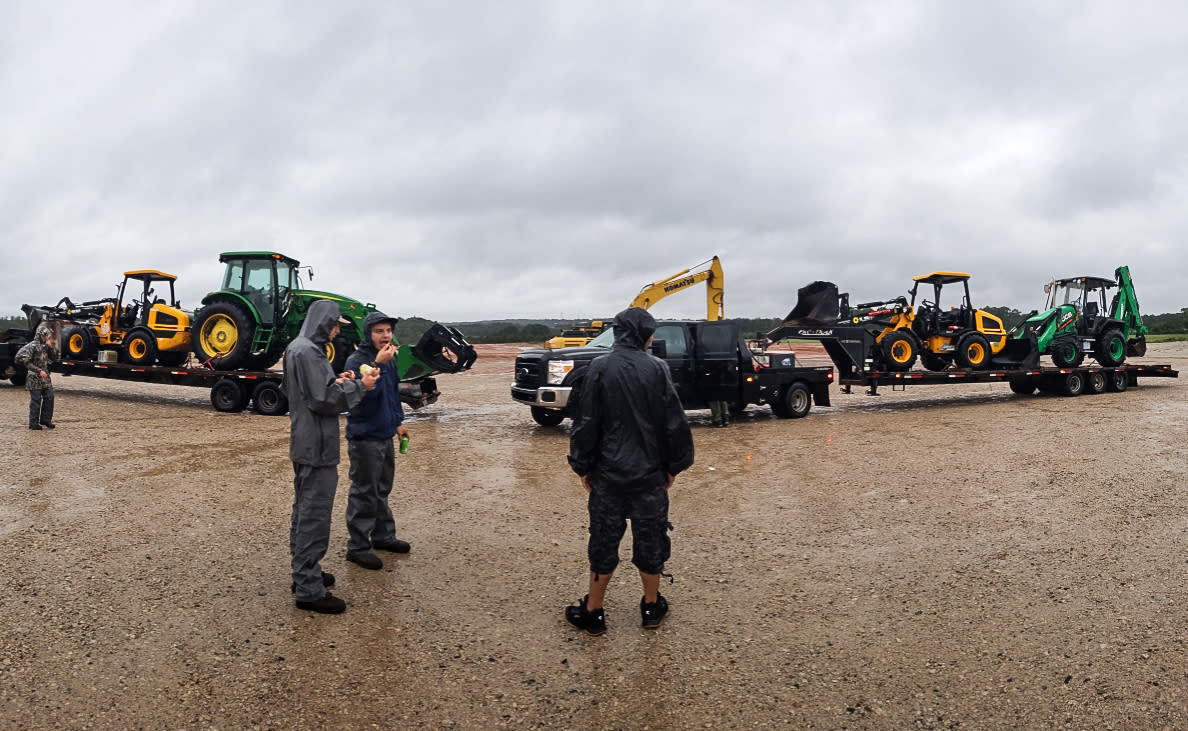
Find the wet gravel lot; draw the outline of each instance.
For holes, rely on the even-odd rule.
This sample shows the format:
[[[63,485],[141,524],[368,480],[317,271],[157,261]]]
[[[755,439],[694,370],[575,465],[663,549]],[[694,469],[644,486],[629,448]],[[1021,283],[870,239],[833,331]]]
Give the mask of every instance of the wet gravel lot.
[[[565,626],[561,609],[584,593],[585,494],[565,463],[568,427],[539,428],[508,393],[514,348],[491,347],[470,373],[440,377],[441,401],[409,416],[413,449],[398,460],[393,509],[411,551],[372,573],[345,562],[346,464],[342,465],[327,569],[335,574],[348,612],[324,617],[295,609],[289,590],[287,532],[292,497],[287,418],[213,412],[205,390],[57,377],[59,429],[47,433],[25,429],[26,391],[0,385],[1,434],[8,447],[0,462],[0,728],[466,728],[595,726],[605,728],[1188,728],[1187,457],[1188,400],[1181,380],[1153,379],[1123,394],[1018,397],[1003,384],[922,387],[876,396],[834,394],[834,407],[786,422],[755,406],[728,430],[708,428],[708,412],[692,412],[698,461],[672,488],[671,615],[658,632],[639,628],[639,582],[626,559],[608,594],[608,634],[594,639]],[[1188,346],[1153,344],[1145,361],[1186,365]]]

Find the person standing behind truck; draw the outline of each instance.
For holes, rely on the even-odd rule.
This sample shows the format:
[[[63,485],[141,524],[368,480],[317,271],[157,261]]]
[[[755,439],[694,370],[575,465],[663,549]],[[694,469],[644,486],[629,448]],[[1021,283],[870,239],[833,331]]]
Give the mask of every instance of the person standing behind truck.
[[[644,308],[632,307],[617,314],[613,322],[615,345],[610,353],[596,358],[589,365],[572,430],[568,461],[588,493],[589,529],[588,557],[590,564],[589,593],[575,606],[566,607],[565,618],[570,624],[595,636],[606,631],[603,596],[619,560],[618,547],[630,518],[632,531],[632,563],[638,568],[645,593],[640,602],[642,627],[657,628],[669,609],[666,599],[659,593],[659,579],[670,553],[668,510],[668,491],[678,474],[693,464],[694,446],[688,422],[665,362],[645,352],[656,329],[656,321]]]
[[[408,439],[408,430],[402,425],[404,415],[399,392],[399,376],[395,358],[398,348],[392,343],[393,329],[398,320],[376,310],[364,319],[365,342],[346,360],[345,370],[355,373],[365,366],[378,368],[381,378],[375,389],[365,394],[361,402],[349,411],[346,428],[351,484],[346,514],[348,533],[347,560],[367,569],[378,570],[384,565],[374,551],[380,550],[404,554],[411,550],[410,544],[397,538],[394,518],[389,505],[389,497],[393,488],[395,459],[394,436]]]
[[[345,611],[345,602],[326,591],[334,582],[333,576],[322,571],[320,563],[328,547],[333,503],[337,485],[340,456],[339,414],[357,405],[366,392],[375,388],[379,373],[373,372],[355,381],[353,372],[335,375],[325,352],[326,343],[338,335],[340,324],[350,324],[341,318],[338,304],[329,300],[318,300],[311,305],[299,334],[285,349],[283,387],[289,401],[291,426],[290,455],[294,470],[294,497],[290,535],[292,586],[298,608],[322,613],[335,614]]]
[[[29,417],[28,425],[30,430],[54,429],[53,415],[55,399],[49,371],[50,362],[58,359],[58,351],[53,345],[54,335],[52,330],[44,325],[39,325],[35,332],[34,339],[20,348],[14,359],[16,367],[24,367],[29,371],[25,384],[30,396]]]

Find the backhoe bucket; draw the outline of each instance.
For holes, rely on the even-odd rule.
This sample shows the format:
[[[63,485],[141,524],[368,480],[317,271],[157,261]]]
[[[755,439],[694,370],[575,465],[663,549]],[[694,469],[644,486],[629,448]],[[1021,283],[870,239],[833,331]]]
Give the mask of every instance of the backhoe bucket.
[[[824,281],[815,281],[798,290],[798,301],[795,307],[786,317],[783,324],[788,325],[810,325],[835,324],[839,317],[839,292],[836,284]]]
[[[1031,369],[1038,366],[1040,354],[1038,344],[1034,333],[1029,332],[1018,338],[1008,338],[1005,346],[1001,352],[991,358],[991,367],[1017,369]]]

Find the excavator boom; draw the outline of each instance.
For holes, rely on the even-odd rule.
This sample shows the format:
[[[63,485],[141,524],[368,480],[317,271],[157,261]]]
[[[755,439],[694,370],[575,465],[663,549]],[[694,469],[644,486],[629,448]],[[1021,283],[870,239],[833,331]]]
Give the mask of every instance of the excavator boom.
[[[707,320],[714,321],[725,319],[724,300],[724,277],[719,258],[715,257],[694,267],[684,269],[662,280],[646,285],[632,301],[629,306],[648,309],[662,299],[672,294],[696,285],[702,282],[706,283]],[[706,268],[700,268],[708,264]]]

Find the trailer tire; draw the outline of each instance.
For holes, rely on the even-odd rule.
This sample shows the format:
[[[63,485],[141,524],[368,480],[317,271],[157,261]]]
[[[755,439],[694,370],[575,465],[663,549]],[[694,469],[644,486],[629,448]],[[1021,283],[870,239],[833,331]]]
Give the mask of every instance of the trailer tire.
[[[950,364],[949,359],[929,353],[925,352],[921,353],[920,360],[925,369],[932,371],[942,371],[948,368]]]
[[[1099,394],[1105,392],[1107,387],[1107,379],[1105,374],[1100,371],[1093,371],[1087,374],[1086,379],[1085,392],[1091,394]]]
[[[264,381],[256,385],[252,395],[252,402],[257,413],[269,416],[281,416],[288,412],[289,405],[287,398],[277,383],[270,381]]]
[[[1058,368],[1076,368],[1083,362],[1084,352],[1075,337],[1065,337],[1052,341],[1050,354],[1053,362]]]
[[[811,393],[806,385],[798,382],[787,385],[782,390],[781,399],[785,413],[780,416],[784,418],[802,418],[808,415],[811,409],[812,403]]]
[[[1074,371],[1063,376],[1059,383],[1060,394],[1067,396],[1077,396],[1084,392],[1086,384],[1086,380],[1084,374],[1078,371]]]
[[[97,353],[97,339],[93,329],[88,326],[75,325],[67,328],[63,334],[65,352],[71,359],[80,360],[95,360]]]
[[[1039,386],[1031,379],[1016,379],[1009,381],[1010,390],[1014,393],[1021,395],[1033,395]]]
[[[121,349],[121,359],[126,363],[141,366],[152,365],[157,361],[158,353],[155,336],[145,328],[134,328],[125,337]]]
[[[975,369],[984,369],[989,365],[991,353],[989,343],[985,336],[977,332],[968,332],[959,339],[955,356],[955,360],[960,367]]]
[[[220,370],[231,370],[243,367],[249,358],[255,327],[253,319],[237,304],[220,300],[202,308],[197,314],[192,329],[192,340],[194,352],[202,362],[209,362],[212,368]]]
[[[549,409],[537,406],[532,406],[530,411],[535,422],[541,426],[550,427],[558,426],[564,420],[565,416],[561,410]]]
[[[910,370],[915,364],[920,350],[920,343],[914,335],[906,331],[892,331],[883,336],[879,344],[880,352],[888,370],[899,372]]]
[[[1112,328],[1102,333],[1096,343],[1096,359],[1104,366],[1111,367],[1120,365],[1125,361],[1127,352],[1127,341],[1119,330]]]
[[[222,378],[214,384],[211,390],[211,403],[216,411],[227,413],[242,412],[248,403],[248,394],[242,383],[236,379],[228,378]]]
[[[1129,385],[1129,376],[1125,370],[1116,370],[1112,372],[1107,380],[1107,391],[1116,392],[1120,393],[1126,391]]]

